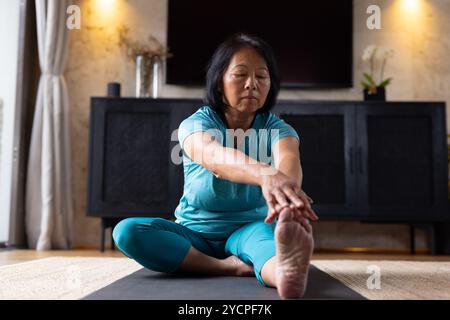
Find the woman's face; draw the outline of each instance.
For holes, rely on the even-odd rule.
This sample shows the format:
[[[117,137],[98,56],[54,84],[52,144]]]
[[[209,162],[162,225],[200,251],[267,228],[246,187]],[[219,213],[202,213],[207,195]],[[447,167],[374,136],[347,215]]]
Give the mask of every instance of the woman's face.
[[[269,71],[265,61],[253,48],[242,48],[234,54],[223,76],[223,94],[224,102],[234,109],[247,113],[254,113],[264,105],[271,85]]]

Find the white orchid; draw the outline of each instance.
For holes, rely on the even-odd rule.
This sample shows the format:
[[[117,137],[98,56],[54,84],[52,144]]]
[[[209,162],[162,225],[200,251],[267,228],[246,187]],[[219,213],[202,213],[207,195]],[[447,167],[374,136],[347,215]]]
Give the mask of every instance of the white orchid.
[[[390,48],[375,46],[377,45],[370,45],[365,48],[363,52],[362,59],[365,62],[370,62],[370,73],[364,73],[364,79],[361,83],[363,87],[371,92],[376,92],[376,87],[383,87],[387,86],[390,82],[392,78],[383,79],[383,75],[386,62],[387,59],[392,57],[394,53],[394,50]],[[377,84],[374,79],[374,60],[381,61],[382,66],[380,72],[379,84]]]
[[[375,59],[382,61],[391,57],[393,57],[394,51],[393,49],[384,47],[379,47],[377,51],[377,53]]]
[[[375,45],[368,45],[363,52],[362,59],[365,63],[366,62],[373,58],[374,53],[376,52],[377,48]]]

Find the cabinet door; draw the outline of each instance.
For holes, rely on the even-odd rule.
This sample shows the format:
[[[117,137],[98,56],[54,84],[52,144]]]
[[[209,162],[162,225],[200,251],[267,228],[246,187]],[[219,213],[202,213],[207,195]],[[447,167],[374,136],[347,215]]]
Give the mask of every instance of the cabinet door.
[[[317,102],[280,102],[273,112],[295,128],[300,137],[300,154],[303,173],[303,182],[302,186],[305,191],[315,202],[313,207],[320,217],[328,218],[337,217],[345,219],[355,217],[355,194],[356,180],[354,162],[351,155],[354,149],[354,106],[344,104]]]
[[[358,206],[369,219],[404,220],[433,220],[443,213],[447,201],[447,178],[445,132],[445,114],[442,107],[431,104],[385,103],[381,104],[371,103],[357,107],[357,148],[356,152],[358,179]]]
[[[88,214],[112,217],[127,216],[148,216],[155,215],[163,217],[171,217],[183,191],[183,167],[179,160],[179,153],[177,137],[175,132],[182,120],[187,117],[198,107],[199,101],[167,99],[127,99],[97,98],[92,100],[91,113],[90,165],[88,201]]]

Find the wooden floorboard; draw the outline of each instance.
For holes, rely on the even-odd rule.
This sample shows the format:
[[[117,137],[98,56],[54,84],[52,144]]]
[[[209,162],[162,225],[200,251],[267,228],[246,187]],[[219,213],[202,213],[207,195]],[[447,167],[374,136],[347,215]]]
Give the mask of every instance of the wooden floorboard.
[[[55,256],[66,256],[71,257],[75,256],[96,257],[125,257],[122,253],[116,250],[105,250],[103,253],[98,250],[58,250],[46,251],[24,250],[5,250],[0,252],[0,266],[18,263]],[[450,256],[415,255],[405,254],[382,254],[360,253],[313,253],[313,259],[318,260],[352,259],[359,260],[399,260],[422,261],[450,261]]]
[[[118,251],[106,250],[103,253],[98,250],[56,250],[46,251],[24,250],[8,250],[6,251],[0,251],[0,266],[24,262],[48,257],[57,256],[65,256],[72,257],[76,256],[91,257],[125,257],[122,253]]]

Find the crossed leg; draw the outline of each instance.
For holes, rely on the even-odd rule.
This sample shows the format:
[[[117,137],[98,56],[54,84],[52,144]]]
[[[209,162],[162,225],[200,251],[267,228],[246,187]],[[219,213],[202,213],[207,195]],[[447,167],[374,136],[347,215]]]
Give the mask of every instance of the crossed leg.
[[[255,273],[259,281],[265,285],[277,288],[279,295],[283,298],[299,298],[304,295],[313,246],[312,229],[306,220],[289,208],[284,208],[280,214],[274,230],[272,225],[268,225],[261,221],[243,228],[242,232],[237,232],[227,241],[228,251],[232,255],[225,259],[218,259],[197,250],[191,243],[195,243],[197,247],[207,247],[193,231],[162,219],[140,218],[129,218],[119,224],[114,231],[114,238],[117,246],[127,255],[151,270],[166,272],[172,272],[177,269],[183,272],[197,272],[221,275],[249,276]],[[159,247],[153,247],[154,243],[159,243]],[[167,252],[173,252],[168,256]]]

